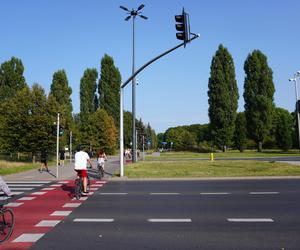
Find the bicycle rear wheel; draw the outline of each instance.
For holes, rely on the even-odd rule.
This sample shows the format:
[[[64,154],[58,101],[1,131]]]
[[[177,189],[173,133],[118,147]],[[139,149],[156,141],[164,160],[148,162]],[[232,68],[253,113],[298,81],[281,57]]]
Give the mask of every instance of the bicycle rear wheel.
[[[82,193],[82,183],[81,178],[77,179],[75,181],[75,196],[78,201],[81,197]]]
[[[1,212],[0,215],[1,220],[3,220],[0,223],[0,242],[4,242],[4,241],[8,240],[11,235],[13,231],[14,225],[14,214],[12,210],[8,208],[9,209],[4,208]]]
[[[89,177],[87,177],[87,191],[89,194],[91,186]]]

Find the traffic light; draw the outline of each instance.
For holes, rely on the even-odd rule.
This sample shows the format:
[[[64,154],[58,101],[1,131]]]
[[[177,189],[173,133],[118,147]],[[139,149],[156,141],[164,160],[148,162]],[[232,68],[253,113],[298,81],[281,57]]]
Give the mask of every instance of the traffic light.
[[[61,124],[59,127],[59,136],[62,136],[64,133],[64,128]]]
[[[175,21],[177,22],[175,26],[177,31],[181,31],[179,32],[177,32],[176,35],[177,39],[185,41],[184,42],[184,46],[186,46],[186,43],[189,41],[190,37],[190,31],[189,18],[188,13],[185,12],[183,7],[182,14],[180,15],[175,15]]]

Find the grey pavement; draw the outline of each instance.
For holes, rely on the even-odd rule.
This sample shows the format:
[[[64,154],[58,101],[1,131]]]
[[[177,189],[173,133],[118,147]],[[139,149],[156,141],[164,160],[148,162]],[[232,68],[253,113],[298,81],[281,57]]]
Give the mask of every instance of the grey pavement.
[[[39,172],[39,168],[19,173],[2,176],[5,181],[28,181],[47,180],[51,181],[62,180],[66,180],[75,179],[76,173],[74,170],[74,162],[70,163],[67,159],[64,166],[52,166],[54,165],[48,167],[50,171],[46,173],[45,169],[42,173]],[[119,167],[119,156],[109,156],[107,161],[105,165],[105,172],[104,179],[108,180]],[[95,159],[92,159],[92,163],[94,168],[95,169],[89,170],[93,178],[93,175],[96,171],[96,164]]]

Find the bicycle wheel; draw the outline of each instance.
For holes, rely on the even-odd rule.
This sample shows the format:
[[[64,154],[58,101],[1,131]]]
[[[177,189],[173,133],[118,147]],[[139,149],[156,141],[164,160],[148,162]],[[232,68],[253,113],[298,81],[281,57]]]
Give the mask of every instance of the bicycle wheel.
[[[81,197],[82,189],[82,183],[81,178],[77,179],[75,181],[75,196],[78,201]]]
[[[14,225],[14,214],[12,210],[10,209],[3,208],[0,216],[2,221],[0,223],[0,242],[4,242],[4,241],[8,240],[11,235],[13,231]]]

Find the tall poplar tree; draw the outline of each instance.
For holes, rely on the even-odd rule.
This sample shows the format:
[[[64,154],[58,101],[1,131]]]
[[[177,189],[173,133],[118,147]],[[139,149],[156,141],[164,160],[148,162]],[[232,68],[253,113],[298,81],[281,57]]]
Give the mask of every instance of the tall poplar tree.
[[[208,96],[209,110],[208,110],[210,121],[210,128],[214,143],[225,150],[226,148],[231,142],[233,136],[235,125],[236,113],[238,105],[238,97],[239,99],[237,83],[235,77],[235,69],[233,60],[228,50],[220,44],[219,47],[215,55],[212,60],[210,76],[208,86]]]
[[[24,67],[21,60],[17,58],[13,57],[12,56],[11,60],[5,62],[1,64],[0,69],[0,100],[1,102],[6,100],[16,95],[16,92],[22,89],[27,85],[25,81],[25,79],[23,75],[24,71]]]
[[[87,120],[89,115],[96,111],[98,107],[95,106],[95,99],[97,98],[96,94],[97,84],[98,73],[96,69],[92,68],[94,69],[86,69],[82,78],[81,77],[80,86],[80,117],[82,122],[86,121]]]
[[[100,96],[99,101],[100,108],[105,109],[109,115],[113,117],[116,127],[120,126],[119,125],[120,101],[120,93],[121,75],[117,67],[115,67],[113,58],[105,54],[101,61],[101,74],[99,82],[98,91]]]
[[[70,130],[73,125],[72,110],[73,110],[71,97],[72,91],[71,87],[69,87],[67,76],[65,71],[63,70],[59,70],[53,74],[53,78],[52,83],[50,89],[50,96],[51,94],[55,98],[59,105],[59,110],[56,112],[60,112],[60,123],[64,126],[65,130],[64,136],[61,138],[62,145],[68,144],[68,135]]]
[[[246,74],[244,85],[244,94],[243,94],[245,102],[245,114],[247,122],[247,126],[248,134],[257,144],[259,153],[262,151],[262,145],[271,128],[272,124],[272,116],[274,111],[274,107],[273,98],[275,90],[273,80],[273,73],[267,62],[267,58],[262,52],[258,50],[254,50],[247,58],[244,65],[244,69]]]

